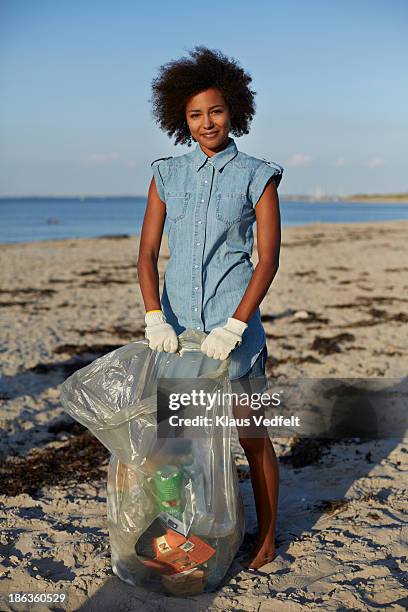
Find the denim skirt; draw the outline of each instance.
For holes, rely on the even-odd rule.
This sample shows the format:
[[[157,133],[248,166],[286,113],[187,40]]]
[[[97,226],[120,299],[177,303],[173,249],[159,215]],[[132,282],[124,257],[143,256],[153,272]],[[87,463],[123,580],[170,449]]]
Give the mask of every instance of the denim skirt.
[[[265,345],[252,367],[245,375],[237,379],[232,379],[231,382],[233,392],[240,393],[244,392],[249,394],[254,393],[262,393],[267,389],[266,364],[268,354],[266,345]]]

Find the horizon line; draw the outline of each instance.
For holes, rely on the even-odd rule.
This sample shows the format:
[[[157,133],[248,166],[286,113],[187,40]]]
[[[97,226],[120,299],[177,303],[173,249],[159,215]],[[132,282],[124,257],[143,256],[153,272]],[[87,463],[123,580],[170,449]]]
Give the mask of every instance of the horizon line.
[[[36,195],[31,194],[29,195],[0,195],[0,200],[37,199],[116,199],[143,198],[147,199],[148,195],[128,194],[117,194],[113,195],[95,194],[72,194],[68,195],[44,194]],[[397,198],[408,198],[408,192],[376,193],[361,192],[346,195],[332,194],[292,194],[284,193],[278,195],[282,198],[292,199],[296,198],[300,199],[305,198],[317,200],[332,199],[348,199],[353,197],[362,198],[360,197],[371,198],[384,198],[388,197]]]

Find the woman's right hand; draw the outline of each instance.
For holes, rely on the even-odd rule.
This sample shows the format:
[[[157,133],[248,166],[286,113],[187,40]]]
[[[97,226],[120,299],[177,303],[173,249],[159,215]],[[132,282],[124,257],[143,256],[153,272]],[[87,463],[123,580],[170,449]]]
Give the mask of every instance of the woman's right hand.
[[[164,315],[161,310],[154,310],[152,311],[148,311],[145,315],[145,321],[146,325],[145,332],[145,336],[149,343],[149,347],[153,350],[174,353],[178,351],[178,337],[173,327],[167,323]]]

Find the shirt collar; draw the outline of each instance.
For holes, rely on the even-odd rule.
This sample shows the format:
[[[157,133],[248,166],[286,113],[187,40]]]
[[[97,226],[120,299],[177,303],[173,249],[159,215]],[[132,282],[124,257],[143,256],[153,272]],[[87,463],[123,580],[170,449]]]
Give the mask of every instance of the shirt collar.
[[[225,165],[230,161],[239,153],[234,140],[229,136],[227,146],[221,151],[210,157],[207,156],[201,148],[197,141],[193,155],[193,164],[197,172],[206,162],[215,167],[220,173]]]

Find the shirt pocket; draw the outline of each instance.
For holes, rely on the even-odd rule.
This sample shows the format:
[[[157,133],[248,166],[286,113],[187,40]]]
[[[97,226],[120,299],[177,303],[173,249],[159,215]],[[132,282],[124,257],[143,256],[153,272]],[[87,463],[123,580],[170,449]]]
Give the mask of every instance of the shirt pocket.
[[[188,203],[191,198],[191,192],[176,192],[168,192],[166,196],[166,210],[169,220],[175,223],[183,219],[186,215]]]
[[[216,193],[216,215],[217,219],[227,225],[230,225],[240,220],[242,216],[243,209],[246,201],[246,194],[237,192],[238,193]]]

